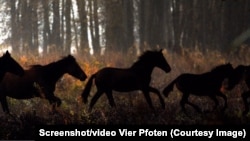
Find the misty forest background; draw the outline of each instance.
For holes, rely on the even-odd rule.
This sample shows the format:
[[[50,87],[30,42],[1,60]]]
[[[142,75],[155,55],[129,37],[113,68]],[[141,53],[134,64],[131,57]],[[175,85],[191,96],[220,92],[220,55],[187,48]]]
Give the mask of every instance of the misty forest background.
[[[99,54],[102,49],[122,52],[127,52],[130,46],[143,46],[147,45],[153,48],[157,46],[168,49],[172,51],[177,51],[184,47],[193,48],[197,46],[202,50],[211,49],[226,50],[236,37],[248,30],[249,26],[250,3],[246,0],[159,0],[156,1],[152,0],[108,0],[106,1],[96,0],[2,0],[1,1],[0,13],[1,17],[1,41],[2,45],[11,46],[14,51],[22,53],[29,51],[35,51],[32,53],[43,50],[44,56],[52,50],[55,50],[64,54],[69,53],[73,47],[78,53],[82,53],[82,50],[86,50],[93,49],[92,53]]]
[[[201,73],[209,71],[217,65],[228,62],[232,63],[234,67],[240,64],[249,65],[250,43],[250,0],[245,0],[0,0],[0,52],[10,51],[13,57],[25,68],[33,64],[47,64],[60,59],[64,55],[73,54],[84,71],[89,76],[104,67],[109,66],[123,68],[128,67],[146,50],[163,48],[165,57],[173,70],[168,74],[157,68],[153,71],[151,85],[161,91],[172,80],[182,73]],[[87,81],[82,82],[68,75],[64,75],[58,82],[55,95],[61,98],[63,103],[56,114],[51,114],[51,108],[48,101],[38,98],[26,100],[7,98],[12,116],[6,116],[1,110],[0,115],[1,122],[0,137],[4,139],[31,139],[35,136],[34,129],[37,124],[44,124],[48,125],[61,124],[65,125],[72,124],[103,124],[107,125],[114,124],[158,124],[169,125],[176,124],[180,125],[187,124],[248,124],[250,120],[250,114],[243,117],[242,112],[244,108],[240,94],[248,89],[243,82],[231,91],[224,91],[228,98],[228,108],[223,114],[220,110],[209,113],[200,114],[190,107],[186,106],[190,115],[185,115],[181,110],[179,104],[182,94],[175,89],[165,100],[167,109],[162,110],[157,95],[150,94],[157,111],[156,116],[149,108],[141,92],[130,92],[125,95],[114,91],[114,97],[117,107],[112,109],[108,103],[107,99],[104,95],[98,100],[91,113],[87,113],[88,105],[82,103],[80,95]],[[204,110],[211,109],[214,103],[209,98],[190,96],[189,100],[197,104]],[[92,87],[90,99],[95,92],[96,88]],[[219,110],[222,105],[222,99],[218,98],[220,102]]]

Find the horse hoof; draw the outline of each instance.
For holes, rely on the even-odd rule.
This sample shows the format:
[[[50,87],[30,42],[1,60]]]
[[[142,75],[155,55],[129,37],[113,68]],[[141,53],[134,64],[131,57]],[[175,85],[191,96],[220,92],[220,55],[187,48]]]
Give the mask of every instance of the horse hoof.
[[[204,113],[211,113],[213,111],[209,110],[204,110]]]
[[[165,110],[165,105],[162,105],[162,109]]]
[[[247,115],[248,111],[243,111],[242,115],[245,116]]]
[[[203,113],[201,109],[200,108],[196,108],[196,111],[199,113]]]
[[[226,107],[225,107],[220,111],[225,112],[226,111]]]
[[[90,107],[88,110],[88,113],[91,113],[92,111],[92,109]]]

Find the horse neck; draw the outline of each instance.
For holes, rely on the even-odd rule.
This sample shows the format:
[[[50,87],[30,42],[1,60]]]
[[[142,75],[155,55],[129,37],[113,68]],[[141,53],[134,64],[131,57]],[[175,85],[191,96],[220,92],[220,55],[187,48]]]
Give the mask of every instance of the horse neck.
[[[212,72],[211,72],[210,73],[211,78],[215,78],[215,79],[219,81],[217,82],[221,82],[228,76],[224,75],[223,71],[222,73]]]
[[[0,82],[2,80],[6,72],[2,71],[0,71]]]
[[[154,68],[154,65],[148,64],[147,62],[143,62],[139,61],[137,62],[133,65],[132,65],[130,69],[139,75],[147,76],[151,76],[151,74]]]
[[[47,69],[45,70],[48,76],[51,80],[51,81],[55,82],[61,78],[66,72],[64,68],[65,67],[63,63],[62,65],[62,63],[58,61],[59,62],[52,63],[44,67]]]
[[[5,63],[4,65],[2,58],[0,58],[0,67],[1,65],[0,72],[0,80],[2,80],[6,72],[5,68],[4,67]]]
[[[239,81],[242,81],[245,77],[246,73],[245,75],[245,70],[241,70],[239,71],[240,70],[236,71],[236,73],[229,78],[233,83],[235,85],[239,83],[241,82]]]

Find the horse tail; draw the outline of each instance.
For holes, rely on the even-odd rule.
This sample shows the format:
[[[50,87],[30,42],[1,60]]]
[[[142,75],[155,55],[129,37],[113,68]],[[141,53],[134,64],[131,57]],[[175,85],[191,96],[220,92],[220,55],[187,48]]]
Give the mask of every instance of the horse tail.
[[[176,79],[172,81],[169,85],[164,88],[163,93],[165,97],[168,97],[168,95],[173,89],[175,82],[176,84]]]
[[[86,103],[87,103],[87,100],[90,93],[91,88],[93,81],[94,77],[95,79],[95,74],[91,75],[91,76],[88,81],[86,85],[84,90],[83,91],[81,95],[82,97],[83,102]]]

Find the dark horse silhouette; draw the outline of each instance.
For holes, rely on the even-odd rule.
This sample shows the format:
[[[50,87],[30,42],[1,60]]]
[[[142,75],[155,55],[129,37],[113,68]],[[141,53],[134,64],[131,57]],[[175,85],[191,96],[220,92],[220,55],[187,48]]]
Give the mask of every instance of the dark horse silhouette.
[[[33,65],[30,69],[26,70],[25,71],[24,75],[21,77],[8,73],[4,76],[2,81],[0,84],[0,99],[2,106],[2,108],[5,113],[9,113],[9,110],[6,98],[6,96],[17,99],[28,99],[36,97],[44,98],[48,100],[52,106],[53,110],[56,106],[60,106],[61,102],[61,101],[58,97],[54,96],[54,91],[56,86],[56,82],[66,73],[71,75],[76,78],[81,79],[79,80],[84,81],[87,77],[85,73],[81,68],[76,61],[76,59],[71,55],[69,55],[58,61],[45,65]]]
[[[183,111],[186,113],[185,104],[188,104],[192,106],[196,111],[201,112],[201,109],[196,105],[188,101],[189,94],[193,94],[199,96],[209,96],[215,103],[214,110],[218,105],[218,101],[215,96],[219,96],[223,98],[225,103],[224,102],[224,106],[223,110],[225,110],[227,106],[227,97],[220,91],[222,84],[223,80],[227,77],[233,72],[233,68],[231,64],[229,62],[228,64],[224,64],[216,67],[209,72],[208,72],[201,74],[195,74],[185,73],[180,75],[175,79],[167,86],[163,89],[163,94],[167,97],[169,94],[173,89],[174,85],[176,85],[177,89],[182,92],[183,95],[181,100],[180,103]]]
[[[151,76],[152,70],[153,72],[154,67],[158,67],[165,71],[166,73],[172,71],[163,54],[161,49],[160,51],[147,51],[139,57],[138,61],[133,64],[130,68],[118,68],[106,67],[98,71],[90,77],[82,94],[83,101],[86,103],[89,95],[93,80],[95,79],[95,84],[97,88],[97,91],[92,99],[90,103],[89,110],[90,111],[100,96],[104,93],[107,95],[109,102],[110,106],[114,108],[115,104],[112,93],[113,90],[121,92],[127,92],[136,90],[140,90],[142,91],[149,106],[153,109],[152,102],[149,95],[149,92],[153,92],[157,94],[159,98],[163,108],[165,107],[164,99],[161,97],[160,93],[157,89],[150,86]]]
[[[250,66],[248,65],[238,65],[234,70],[233,74],[229,77],[228,82],[226,89],[228,90],[232,90],[235,86],[241,82],[243,82],[243,80],[249,89],[250,87]],[[245,108],[245,109],[242,114],[242,115],[246,115],[249,111],[249,104],[247,99],[250,97],[250,90],[248,90],[244,92],[241,94],[241,98],[242,97]]]
[[[14,75],[22,76],[24,74],[24,70],[20,64],[14,59],[12,58],[10,53],[7,50],[5,54],[4,52],[4,54],[0,59],[0,80],[1,82],[4,76],[7,72],[12,73]]]

